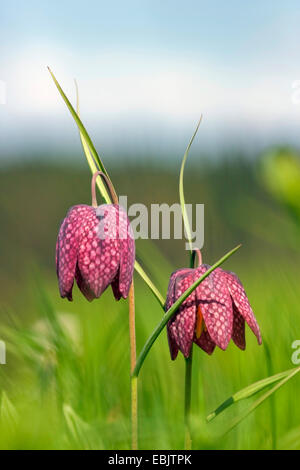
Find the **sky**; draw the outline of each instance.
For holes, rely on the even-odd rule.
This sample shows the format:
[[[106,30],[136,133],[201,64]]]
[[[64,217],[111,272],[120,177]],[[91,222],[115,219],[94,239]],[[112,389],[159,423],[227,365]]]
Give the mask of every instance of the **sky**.
[[[181,156],[201,113],[203,118],[196,144],[197,148],[217,153],[227,148],[242,147],[250,153],[269,145],[280,144],[300,145],[300,5],[296,0],[256,0],[245,2],[235,0],[187,1],[169,0],[86,1],[0,0],[0,162],[29,158],[33,154],[42,159],[46,154],[63,155],[81,150],[76,128],[49,75],[46,66],[50,66],[65,91],[73,103],[75,96],[74,77],[78,83],[80,96],[81,116],[100,153],[143,155],[148,154]]]

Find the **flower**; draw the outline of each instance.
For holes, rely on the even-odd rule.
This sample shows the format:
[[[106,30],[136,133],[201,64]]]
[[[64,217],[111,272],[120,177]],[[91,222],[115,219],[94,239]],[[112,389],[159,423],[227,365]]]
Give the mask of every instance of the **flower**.
[[[217,268],[200,284],[180,306],[177,313],[169,320],[167,327],[168,340],[172,360],[176,359],[179,349],[187,359],[190,353],[193,341],[208,354],[212,354],[216,345],[222,349],[226,350],[231,338],[240,349],[244,350],[246,346],[245,339],[245,320],[257,338],[259,345],[262,341],[259,327],[256,320],[241,282],[234,273]],[[197,269],[179,269],[172,274],[169,283],[165,310],[167,311],[171,306],[184,292],[189,287],[211,267],[202,263]]]
[[[132,281],[135,256],[135,245],[128,217],[125,211],[118,204],[106,204],[96,207],[85,205],[77,205],[70,208],[60,227],[56,247],[56,264],[59,287],[61,297],[67,297],[71,302],[73,285],[75,277],[79,288],[86,298],[90,301],[95,298],[99,298],[106,288],[111,285],[115,297],[118,301],[121,297],[127,298]]]

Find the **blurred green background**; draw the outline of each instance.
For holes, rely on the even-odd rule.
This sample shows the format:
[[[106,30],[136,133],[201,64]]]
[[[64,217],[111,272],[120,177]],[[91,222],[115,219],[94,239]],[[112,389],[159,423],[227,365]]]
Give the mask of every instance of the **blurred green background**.
[[[73,303],[59,297],[54,260],[55,243],[60,222],[71,205],[90,202],[90,174],[87,166],[42,166],[35,162],[30,165],[10,167],[1,173],[1,267],[1,322],[0,337],[7,343],[7,364],[0,366],[1,394],[0,417],[0,447],[5,448],[86,448],[125,449],[130,447],[130,396],[127,301],[115,302],[109,288],[99,300],[88,303],[75,286]],[[253,334],[247,327],[247,347],[244,353],[231,343],[226,353],[218,349],[211,357],[196,347],[194,355],[192,402],[194,449],[233,449],[300,448],[299,407],[298,403],[299,377],[288,383],[232,431],[224,435],[232,420],[250,401],[236,404],[209,424],[205,423],[205,416],[235,391],[269,375],[291,368],[292,342],[299,337],[300,324],[299,305],[299,203],[296,190],[294,196],[286,195],[284,182],[291,189],[290,181],[282,177],[282,165],[293,165],[292,178],[299,167],[299,156],[287,148],[273,150],[251,162],[239,154],[223,158],[221,162],[212,164],[206,156],[192,150],[188,162],[185,177],[186,202],[205,203],[205,243],[203,251],[204,261],[211,264],[239,242],[243,244],[242,249],[226,262],[226,268],[237,272],[244,284],[263,334],[263,345],[259,347]],[[139,425],[140,449],[180,449],[183,445],[184,362],[181,355],[174,363],[170,360],[166,336],[163,331],[146,360],[139,379]],[[150,154],[143,164],[129,165],[120,157],[117,167],[104,160],[119,194],[128,194],[128,203],[141,202],[146,204],[166,202],[171,204],[178,201],[178,177],[180,161],[168,168],[153,164]],[[188,255],[184,248],[184,241],[137,240],[137,256],[165,296],[170,272],[188,264]],[[159,305],[139,276],[135,273],[137,345],[138,352],[162,315]],[[85,161],[82,154],[74,156],[74,162]],[[269,361],[266,346],[271,354]]]
[[[77,130],[45,67],[49,65],[73,103],[75,94],[73,76],[79,83],[81,116],[120,195],[128,195],[128,203],[179,203],[178,183],[181,158],[201,112],[204,118],[187,162],[184,180],[186,203],[205,203],[205,225],[204,262],[211,264],[239,243],[244,245],[223,267],[236,272],[243,282],[262,332],[263,344],[260,348],[247,328],[247,349],[243,352],[231,344],[225,353],[217,349],[211,357],[195,347],[193,374],[192,406],[193,448],[198,449],[239,449],[300,448],[299,375],[293,378],[230,433],[225,433],[231,423],[255,398],[234,405],[208,425],[204,417],[234,392],[267,376],[292,368],[292,342],[300,339],[299,284],[300,197],[299,130],[300,83],[299,78],[300,9],[297,0],[208,1],[135,0],[107,2],[103,0],[87,0],[83,8],[79,0],[43,2],[39,0],[12,0],[1,3],[0,60],[0,339],[7,343],[7,365],[0,365],[0,447],[7,449],[71,448],[128,449],[130,445],[130,395],[127,302],[114,302],[110,289],[98,300],[88,303],[74,287],[74,303],[59,298],[55,268],[55,243],[60,223],[70,206],[90,202],[90,173],[81,149]],[[139,437],[141,449],[179,449],[183,447],[184,359],[170,360],[166,335],[163,331],[146,360],[139,379]],[[137,258],[165,296],[171,271],[189,264],[184,240],[137,240]],[[137,346],[139,352],[163,313],[145,284],[135,274]]]

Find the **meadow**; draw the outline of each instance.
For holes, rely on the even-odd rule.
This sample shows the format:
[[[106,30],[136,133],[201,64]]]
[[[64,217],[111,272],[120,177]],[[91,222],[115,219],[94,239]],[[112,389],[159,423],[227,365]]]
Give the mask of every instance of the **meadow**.
[[[123,300],[115,303],[110,287],[100,299],[89,303],[74,287],[74,302],[59,297],[55,268],[55,243],[60,223],[70,206],[80,203],[90,204],[90,173],[87,165],[77,165],[84,157],[74,156],[74,165],[31,164],[10,166],[2,170],[0,177],[1,193],[0,199],[1,221],[0,244],[1,255],[0,276],[0,339],[7,343],[7,364],[0,367],[0,449],[130,449],[130,394],[127,302]],[[231,342],[226,352],[216,349],[211,357],[195,346],[194,351],[192,403],[193,449],[300,449],[299,374],[289,381],[237,426],[228,432],[232,422],[255,398],[244,400],[232,406],[208,424],[205,417],[233,393],[260,379],[295,367],[291,361],[293,341],[300,340],[299,275],[300,249],[299,239],[300,222],[290,208],[276,200],[268,190],[262,177],[259,157],[250,161],[240,152],[211,163],[208,157],[193,152],[184,175],[186,203],[205,203],[205,241],[203,251],[204,262],[211,264],[236,245],[242,243],[242,248],[225,263],[224,268],[237,272],[244,285],[262,332],[263,344],[259,347],[248,326],[246,332],[247,348],[242,352]],[[171,362],[165,331],[159,337],[146,359],[139,378],[139,448],[144,449],[183,449],[183,433],[184,361],[182,355]],[[128,203],[140,202],[145,204],[178,202],[178,178],[180,161],[171,160],[160,166],[148,157],[143,159],[144,163],[128,162],[120,156],[117,164],[104,161],[119,194],[128,196]],[[171,272],[189,263],[183,240],[137,240],[137,259],[165,296]],[[137,348],[138,353],[160,319],[163,312],[149,289],[135,272]]]

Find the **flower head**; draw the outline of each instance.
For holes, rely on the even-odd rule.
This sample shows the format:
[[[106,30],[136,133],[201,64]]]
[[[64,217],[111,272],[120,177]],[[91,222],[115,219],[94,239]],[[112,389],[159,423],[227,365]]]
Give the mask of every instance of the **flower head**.
[[[75,277],[80,290],[89,301],[99,297],[110,284],[117,300],[127,297],[132,280],[135,256],[135,245],[128,217],[125,211],[118,204],[105,204],[98,207],[83,205],[78,205],[70,208],[60,227],[56,248],[56,265],[61,297],[66,297],[72,301],[72,290]]]
[[[231,338],[240,349],[244,350],[246,346],[245,339],[245,320],[257,338],[259,345],[262,341],[260,331],[243,286],[237,276],[233,273],[217,268],[203,281],[199,285],[181,305],[177,313],[168,322],[167,331],[171,357],[174,361],[180,349],[185,357],[189,356],[193,341],[208,354],[212,354],[216,345],[222,349],[226,350]],[[198,279],[211,267],[203,264],[197,268],[193,269],[186,268],[175,271],[170,278],[165,309],[168,310],[175,301]]]

